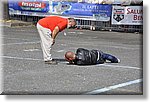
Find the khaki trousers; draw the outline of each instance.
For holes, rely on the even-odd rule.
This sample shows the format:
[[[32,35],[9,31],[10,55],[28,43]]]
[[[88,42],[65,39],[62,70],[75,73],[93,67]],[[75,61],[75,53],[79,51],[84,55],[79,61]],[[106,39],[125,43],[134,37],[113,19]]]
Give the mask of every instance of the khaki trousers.
[[[52,33],[50,29],[42,27],[41,25],[37,23],[37,27],[39,35],[40,35],[41,41],[41,46],[43,53],[44,61],[52,60],[51,53],[50,53],[52,45],[53,39],[51,37],[51,33]]]

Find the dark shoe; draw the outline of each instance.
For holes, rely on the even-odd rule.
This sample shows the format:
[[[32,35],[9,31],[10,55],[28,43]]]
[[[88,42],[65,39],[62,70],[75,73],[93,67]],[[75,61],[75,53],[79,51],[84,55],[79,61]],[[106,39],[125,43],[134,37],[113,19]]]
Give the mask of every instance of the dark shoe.
[[[49,64],[56,65],[57,63],[57,61],[53,60],[48,60],[50,61],[45,61],[45,64]]]

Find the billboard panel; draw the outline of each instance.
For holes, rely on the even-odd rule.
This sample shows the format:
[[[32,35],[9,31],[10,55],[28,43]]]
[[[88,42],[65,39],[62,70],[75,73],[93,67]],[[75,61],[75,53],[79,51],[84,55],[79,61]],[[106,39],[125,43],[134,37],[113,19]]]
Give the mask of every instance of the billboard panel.
[[[21,14],[23,12],[41,12],[45,13],[49,11],[49,1],[47,0],[10,0],[8,1],[9,3],[9,13],[11,14],[15,13],[13,14]]]
[[[113,6],[112,11],[112,24],[121,25],[121,24],[126,25],[143,25],[143,7],[141,6],[125,6],[127,7],[119,6]]]
[[[95,4],[83,3],[79,3],[63,2],[54,2],[50,5],[52,9],[50,11],[51,14],[57,14],[66,16],[67,15],[71,15],[77,17],[89,17],[97,20],[104,21],[108,21],[110,20],[111,12],[111,7],[113,6],[109,5]]]
[[[103,21],[109,21],[111,16],[111,12],[112,6],[110,5],[96,4],[88,3],[70,2],[58,2],[50,0],[18,0],[12,1],[14,0],[9,0],[9,13],[12,14],[28,15],[45,16],[55,15],[66,16],[78,17],[85,18],[94,20]]]

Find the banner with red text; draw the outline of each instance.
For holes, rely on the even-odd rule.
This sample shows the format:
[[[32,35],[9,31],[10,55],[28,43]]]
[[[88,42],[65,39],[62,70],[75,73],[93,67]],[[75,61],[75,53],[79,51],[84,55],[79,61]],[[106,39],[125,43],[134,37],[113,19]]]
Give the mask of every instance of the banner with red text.
[[[113,6],[112,11],[112,24],[119,25],[143,25],[143,6]]]

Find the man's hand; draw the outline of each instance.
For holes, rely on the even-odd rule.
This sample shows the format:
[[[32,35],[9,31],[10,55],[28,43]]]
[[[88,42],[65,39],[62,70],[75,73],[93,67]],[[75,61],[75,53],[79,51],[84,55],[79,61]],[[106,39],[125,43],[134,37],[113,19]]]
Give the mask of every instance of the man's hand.
[[[55,39],[52,40],[52,45],[56,44],[55,43]]]

